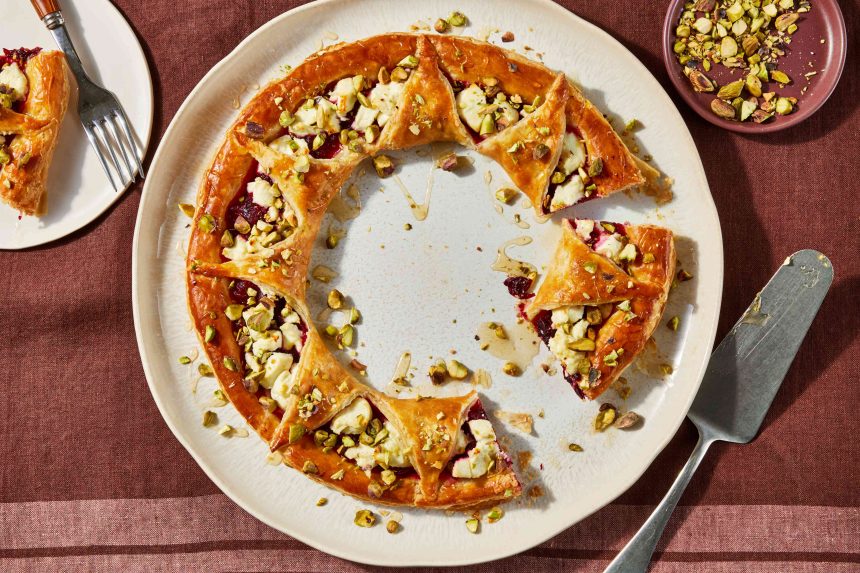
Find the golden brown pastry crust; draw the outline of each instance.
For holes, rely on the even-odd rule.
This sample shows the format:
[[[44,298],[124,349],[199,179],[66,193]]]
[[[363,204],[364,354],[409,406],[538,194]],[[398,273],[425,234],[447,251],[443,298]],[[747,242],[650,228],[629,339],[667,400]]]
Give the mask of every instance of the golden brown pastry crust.
[[[0,198],[14,208],[27,215],[37,215],[43,213],[48,171],[56,143],[61,123],[67,108],[70,89],[64,55],[57,51],[42,51],[27,60],[23,70],[29,82],[29,90],[20,114],[0,107],[0,134],[9,134],[13,136],[8,146],[12,160],[0,169]]]
[[[195,326],[224,393],[253,428],[291,466],[344,493],[382,503],[441,508],[466,508],[506,501],[520,494],[521,487],[504,453],[485,478],[456,480],[446,470],[453,458],[457,434],[478,399],[474,392],[462,397],[403,400],[391,398],[359,382],[331,354],[313,324],[305,300],[308,263],[327,206],[359,162],[383,149],[397,149],[439,141],[454,141],[497,159],[529,196],[539,214],[553,169],[558,161],[565,131],[577,130],[583,136],[593,157],[617,166],[618,176],[599,181],[597,195],[607,195],[639,180],[626,167],[629,153],[602,117],[565,77],[512,52],[469,38],[412,34],[386,34],[351,43],[332,46],[310,56],[282,79],[265,86],[240,113],[201,182],[188,252],[187,295]],[[405,81],[399,105],[373,141],[345,146],[329,158],[287,155],[267,144],[287,131],[278,121],[284,111],[293,113],[308,99],[325,93],[335,81],[358,75],[377,79],[380,68],[393,69],[410,56],[418,58]],[[308,328],[282,416],[263,406],[255,393],[245,387],[243,374],[225,366],[225,359],[241,365],[244,359],[224,310],[231,302],[228,284],[237,278],[266,286],[283,296]],[[384,487],[376,468],[369,475],[334,451],[326,451],[315,443],[312,435],[359,396],[368,400],[408,443],[414,474],[397,480],[396,487]],[[231,205],[243,193],[255,166],[275,183],[297,219],[288,235],[269,246],[267,251],[236,260],[223,260],[222,244]],[[530,102],[542,97],[535,110],[507,128],[480,140],[460,120],[451,81],[476,83],[488,77],[497,78],[500,89]],[[322,397],[310,413],[300,407],[303,397],[315,392]],[[208,326],[216,332],[208,344],[203,336]],[[523,143],[515,156],[508,151],[517,140]],[[296,440],[298,424],[307,432]],[[343,469],[342,480],[331,477]]]
[[[562,236],[543,282],[523,311],[529,319],[534,319],[539,312],[574,305],[598,305],[629,300],[636,318],[626,321],[624,312],[617,310],[602,325],[595,340],[596,349],[588,355],[592,369],[597,371],[595,382],[581,389],[588,398],[594,399],[604,392],[622,373],[642,350],[661,319],[675,271],[675,252],[673,234],[668,229],[649,225],[623,225],[629,242],[636,246],[640,254],[628,267],[629,274],[608,258],[590,249],[576,232],[572,220],[564,220],[562,228]],[[605,357],[623,348],[623,353],[612,366],[606,364]],[[644,253],[653,255],[654,261],[644,262]]]

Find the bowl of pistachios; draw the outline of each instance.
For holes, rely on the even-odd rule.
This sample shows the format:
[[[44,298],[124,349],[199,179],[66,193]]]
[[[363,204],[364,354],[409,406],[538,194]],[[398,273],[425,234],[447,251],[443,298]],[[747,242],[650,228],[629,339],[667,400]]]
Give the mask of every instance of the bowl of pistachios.
[[[836,0],[672,0],[664,22],[663,37],[664,60],[669,77],[685,101],[704,119],[717,126],[743,133],[766,133],[788,128],[808,118],[824,104],[836,87],[844,67],[846,51],[846,33],[844,19]]]

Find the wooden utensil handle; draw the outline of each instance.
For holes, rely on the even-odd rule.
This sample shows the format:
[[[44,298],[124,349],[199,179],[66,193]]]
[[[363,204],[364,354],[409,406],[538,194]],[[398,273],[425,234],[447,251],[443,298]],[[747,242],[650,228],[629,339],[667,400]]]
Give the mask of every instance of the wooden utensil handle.
[[[47,15],[51,13],[60,11],[59,3],[58,0],[31,0],[32,5],[38,14],[40,19],[42,19]]]

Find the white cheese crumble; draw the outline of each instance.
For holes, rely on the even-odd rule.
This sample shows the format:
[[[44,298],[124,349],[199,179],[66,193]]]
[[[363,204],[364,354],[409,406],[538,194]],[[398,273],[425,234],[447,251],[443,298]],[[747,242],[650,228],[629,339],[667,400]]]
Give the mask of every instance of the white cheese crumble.
[[[247,191],[251,194],[253,202],[264,207],[270,207],[274,206],[275,197],[276,199],[280,194],[276,187],[261,178],[257,178],[247,185]]]
[[[372,410],[369,402],[365,398],[358,397],[332,419],[329,426],[334,434],[361,434],[365,429],[372,418]]]
[[[289,372],[284,372],[280,374],[274,383],[271,389],[270,395],[282,409],[286,410],[289,404],[290,399],[292,395],[290,391],[296,373],[299,365],[295,364]]]
[[[259,383],[265,388],[271,389],[279,377],[285,373],[288,374],[293,364],[293,358],[291,354],[280,352],[274,352],[269,355],[265,362],[264,373]]]
[[[26,76],[15,61],[0,70],[0,85],[4,85],[10,89],[13,101],[19,101],[25,99],[28,89],[28,81]]]
[[[498,452],[498,447],[496,443],[496,436],[491,424],[488,420],[470,420],[469,427],[476,442],[465,458],[458,459],[454,464],[452,470],[452,476],[456,478],[478,478],[486,475],[495,463]]]
[[[620,234],[614,233],[610,235],[605,235],[600,238],[595,246],[594,251],[611,259],[617,261],[620,253],[624,247]]]
[[[563,143],[563,147],[559,162],[559,169],[566,174],[570,174],[581,168],[585,161],[585,148],[582,142],[572,133],[567,133],[564,138]]]
[[[486,96],[483,90],[474,83],[457,94],[456,100],[459,116],[473,131],[480,131],[482,120],[481,112],[487,106]]]
[[[377,121],[380,126],[384,126],[397,110],[404,91],[405,83],[395,82],[391,82],[387,84],[378,83],[371,91],[369,95],[369,99],[371,104],[379,113]]]
[[[584,197],[585,186],[581,178],[578,174],[574,174],[565,182],[556,187],[554,193],[551,203],[551,210],[555,211],[575,204]]]
[[[584,242],[590,240],[590,236],[594,229],[595,225],[595,221],[588,219],[576,219],[575,224],[576,222],[575,229],[577,234],[581,237]]]
[[[378,446],[375,456],[376,461],[383,465],[393,467],[412,467],[409,458],[410,449],[408,444],[403,438],[395,426],[387,420],[382,427],[388,431],[388,435]]]

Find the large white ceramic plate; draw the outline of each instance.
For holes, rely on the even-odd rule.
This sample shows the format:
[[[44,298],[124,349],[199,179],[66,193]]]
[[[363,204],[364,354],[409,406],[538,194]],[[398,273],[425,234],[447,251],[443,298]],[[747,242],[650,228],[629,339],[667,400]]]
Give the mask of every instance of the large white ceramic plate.
[[[437,0],[317,2],[281,15],[253,34],[203,79],[176,115],[156,155],[141,201],[133,254],[133,306],[141,355],[153,396],[170,428],[217,485],[241,506],[262,521],[324,551],[356,561],[388,565],[456,565],[496,559],[528,549],[598,510],[632,485],[674,434],[694,397],[712,347],[721,297],[723,260],[720,227],[699,156],[682,119],[662,88],[636,58],[605,33],[547,0],[516,0],[500,11],[494,1]],[[393,537],[380,526],[365,530],[352,524],[354,511],[369,505],[337,494],[287,468],[266,465],[266,447],[259,439],[226,439],[201,425],[201,412],[211,400],[215,381],[206,378],[192,395],[196,368],[178,365],[177,356],[198,352],[184,298],[184,259],[189,223],[175,205],[194,201],[200,179],[236,113],[261,84],[279,75],[282,64],[295,64],[332,39],[353,40],[377,33],[406,30],[417,21],[431,22],[454,9],[463,10],[473,21],[467,32],[477,36],[487,27],[513,31],[518,39],[507,47],[532,46],[549,66],[568,72],[597,104],[622,121],[636,117],[643,126],[638,135],[640,145],[675,182],[676,200],[658,209],[649,197],[620,195],[575,209],[576,214],[667,225],[677,233],[682,266],[696,276],[674,291],[666,314],[682,316],[678,334],[661,325],[655,337],[661,357],[651,356],[628,372],[634,392],[623,404],[612,390],[600,402],[611,401],[644,415],[645,424],[636,431],[593,432],[592,421],[600,403],[581,402],[559,375],[549,377],[538,368],[546,352],[518,379],[500,374],[501,361],[481,351],[473,338],[479,324],[490,319],[513,325],[515,304],[502,285],[503,276],[490,270],[496,249],[507,239],[530,234],[536,241],[510,253],[540,265],[547,263],[558,234],[558,220],[540,226],[520,203],[496,212],[490,192],[509,182],[500,169],[473,153],[474,167],[459,175],[432,170],[435,148],[398,153],[400,179],[419,203],[431,187],[430,216],[423,222],[414,220],[396,180],[377,180],[370,167],[359,168],[353,181],[361,191],[362,214],[345,224],[347,235],[335,251],[317,247],[313,264],[326,263],[340,274],[330,285],[312,284],[310,302],[313,313],[321,312],[325,291],[334,286],[351,296],[365,317],[359,327],[359,359],[368,365],[371,384],[384,388],[402,351],[412,351],[419,381],[433,357],[445,357],[454,349],[462,363],[494,372],[493,386],[480,392],[488,411],[527,412],[535,416],[535,434],[528,436],[496,422],[512,452],[532,451],[530,466],[520,469],[528,491],[537,485],[544,495],[506,505],[505,518],[474,536],[465,529],[463,516],[414,510],[404,511],[403,530]],[[642,364],[671,363],[675,375],[663,378],[648,375]],[[231,407],[218,410],[221,421],[245,427]],[[526,230],[511,223],[516,212],[532,225]],[[446,386],[445,393],[466,392],[467,384]],[[570,441],[584,446],[582,454],[568,451]],[[331,499],[324,508],[314,504],[321,495]]]
[[[47,243],[65,236],[85,226],[107,210],[122,194],[113,189],[86,137],[77,114],[77,86],[73,79],[68,112],[61,127],[60,136],[49,172],[46,212],[42,217],[19,217],[18,212],[0,201],[0,249],[21,249]],[[66,2],[61,5],[67,28],[85,68],[95,82],[114,92],[126,111],[139,148],[145,152],[149,142],[153,113],[152,83],[146,59],[134,32],[118,9],[109,0],[88,0],[84,2]],[[0,23],[0,48],[39,47],[52,50],[57,48],[53,38],[28,2],[3,2]]]

